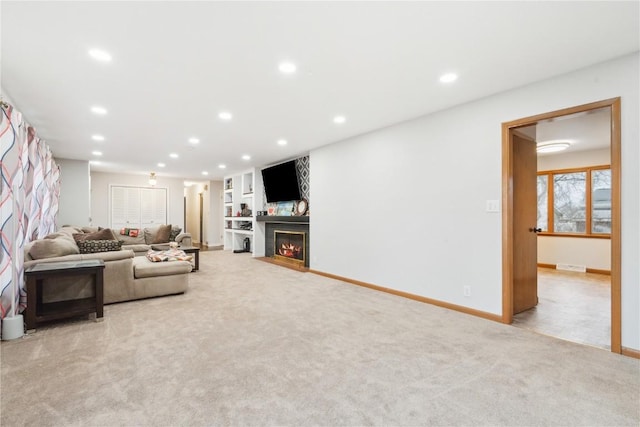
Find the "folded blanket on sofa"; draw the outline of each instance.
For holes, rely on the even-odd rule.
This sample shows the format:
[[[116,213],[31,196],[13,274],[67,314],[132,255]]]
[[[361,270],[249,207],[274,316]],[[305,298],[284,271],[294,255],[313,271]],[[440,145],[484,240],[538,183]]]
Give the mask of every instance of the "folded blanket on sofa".
[[[192,255],[187,255],[184,251],[176,249],[170,249],[159,251],[149,250],[146,255],[147,259],[153,262],[176,261],[182,260],[183,261],[192,261]]]

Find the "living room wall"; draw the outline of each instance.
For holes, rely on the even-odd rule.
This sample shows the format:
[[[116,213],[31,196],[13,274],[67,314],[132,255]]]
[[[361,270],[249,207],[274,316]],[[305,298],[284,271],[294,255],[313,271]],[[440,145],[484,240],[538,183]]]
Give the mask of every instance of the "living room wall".
[[[622,97],[622,346],[640,350],[640,272],[638,268],[640,223],[638,183],[639,179],[639,56],[637,52],[631,55],[536,83],[320,148],[310,152],[313,203],[311,253],[312,269],[494,314],[501,315],[502,293],[502,214],[485,211],[487,200],[501,200],[502,182],[501,123],[613,97]],[[464,297],[463,286],[470,286],[472,295]]]
[[[89,224],[91,216],[90,189],[90,166],[88,161],[84,160],[76,160],[57,158],[56,159],[60,169],[60,194],[59,209],[56,223],[58,227],[69,224]]]
[[[97,226],[108,227],[110,223],[110,207],[109,192],[110,185],[117,185],[143,187],[150,187],[147,175],[140,175],[91,171],[91,203],[92,225]],[[162,177],[160,175],[157,180],[156,188],[168,188],[167,214],[168,222],[173,225],[178,225],[184,229],[184,215],[183,204],[184,198],[183,193],[184,183],[183,179]]]

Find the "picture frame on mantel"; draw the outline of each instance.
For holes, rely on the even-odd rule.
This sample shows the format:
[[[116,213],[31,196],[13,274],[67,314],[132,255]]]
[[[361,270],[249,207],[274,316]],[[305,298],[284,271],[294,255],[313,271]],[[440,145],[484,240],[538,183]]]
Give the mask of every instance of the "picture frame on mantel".
[[[279,202],[277,203],[276,214],[278,216],[292,216],[292,215],[294,211],[294,203],[293,201],[290,201],[286,202]]]
[[[308,209],[308,204],[307,200],[303,199],[297,202],[295,208],[295,215],[298,216],[302,216],[306,214]]]

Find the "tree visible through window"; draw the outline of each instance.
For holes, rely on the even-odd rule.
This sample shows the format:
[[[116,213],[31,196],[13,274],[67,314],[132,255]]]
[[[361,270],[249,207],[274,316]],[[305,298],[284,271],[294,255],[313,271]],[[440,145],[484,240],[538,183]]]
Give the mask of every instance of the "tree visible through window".
[[[556,171],[539,172],[537,179],[537,225],[544,232],[555,234],[609,235],[611,231],[611,171],[609,166],[590,167],[590,168]]]

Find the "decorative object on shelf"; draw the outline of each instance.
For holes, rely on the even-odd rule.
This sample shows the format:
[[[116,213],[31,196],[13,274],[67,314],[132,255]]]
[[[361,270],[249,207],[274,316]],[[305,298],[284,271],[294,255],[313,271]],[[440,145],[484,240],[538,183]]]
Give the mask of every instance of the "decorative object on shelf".
[[[298,201],[295,207],[295,215],[300,216],[305,215],[307,211],[308,207],[308,202],[304,199]]]
[[[275,215],[276,211],[275,207],[271,206],[269,208],[268,206],[267,214],[270,215]]]
[[[278,202],[277,204],[276,215],[281,216],[292,216],[292,215],[294,211],[294,203],[293,201],[290,201],[286,202]]]
[[[241,216],[246,217],[250,217],[252,216],[252,212],[251,210],[246,203],[241,203]]]
[[[157,182],[156,176],[155,172],[151,172],[150,175],[149,179],[149,183],[151,186],[155,186]]]

